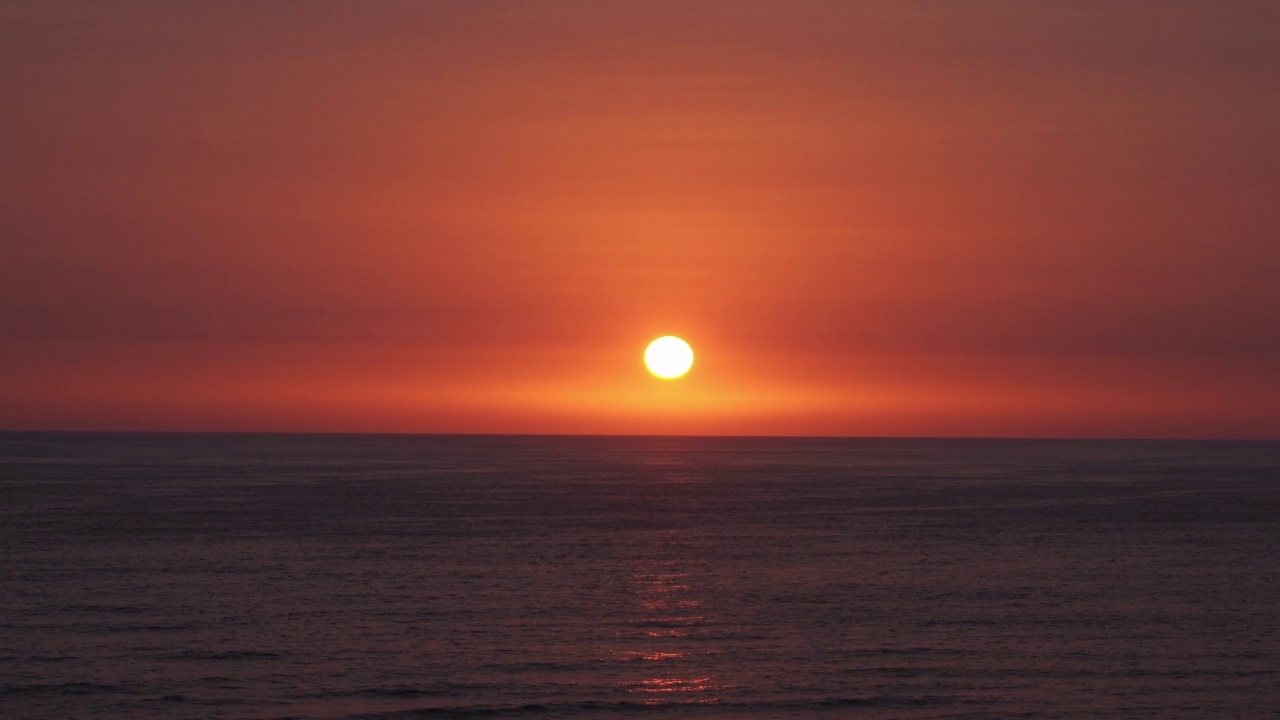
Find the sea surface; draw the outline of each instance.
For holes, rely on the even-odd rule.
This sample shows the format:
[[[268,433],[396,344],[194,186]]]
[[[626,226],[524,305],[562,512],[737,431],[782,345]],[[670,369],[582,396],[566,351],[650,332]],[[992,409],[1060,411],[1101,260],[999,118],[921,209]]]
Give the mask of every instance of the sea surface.
[[[1267,718],[1280,714],[1280,443],[738,438],[0,433],[0,717],[35,718]]]

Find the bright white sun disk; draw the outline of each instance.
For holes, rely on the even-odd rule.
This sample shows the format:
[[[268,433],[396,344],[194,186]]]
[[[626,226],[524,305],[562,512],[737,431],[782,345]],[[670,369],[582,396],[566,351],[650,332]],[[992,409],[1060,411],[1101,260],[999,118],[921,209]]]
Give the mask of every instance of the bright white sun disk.
[[[647,368],[656,376],[667,379],[677,378],[687,373],[693,362],[693,352],[689,344],[682,339],[674,336],[665,336],[652,341],[646,350],[644,358]]]

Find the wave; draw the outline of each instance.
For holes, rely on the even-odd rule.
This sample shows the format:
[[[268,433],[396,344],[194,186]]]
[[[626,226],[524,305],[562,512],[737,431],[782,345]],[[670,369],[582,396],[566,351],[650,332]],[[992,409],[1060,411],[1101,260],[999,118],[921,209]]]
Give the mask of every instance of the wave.
[[[917,696],[913,697],[831,697],[813,700],[762,701],[746,703],[687,699],[658,702],[610,701],[547,702],[541,703],[440,705],[344,715],[344,720],[405,720],[442,717],[455,718],[548,716],[553,717],[573,717],[582,715],[615,714],[655,715],[670,714],[686,717],[694,715],[737,717],[783,717],[810,712],[828,712],[841,709],[938,706],[969,702],[968,698],[945,696]],[[297,715],[287,715],[276,720],[297,719]]]
[[[188,650],[165,655],[163,659],[180,660],[199,660],[208,661],[254,659],[277,659],[281,657],[278,653],[246,650],[215,651],[211,650]]]
[[[0,685],[0,696],[19,695],[85,695],[127,693],[136,693],[136,690],[122,686],[89,682],[70,682],[64,683],[14,685]]]

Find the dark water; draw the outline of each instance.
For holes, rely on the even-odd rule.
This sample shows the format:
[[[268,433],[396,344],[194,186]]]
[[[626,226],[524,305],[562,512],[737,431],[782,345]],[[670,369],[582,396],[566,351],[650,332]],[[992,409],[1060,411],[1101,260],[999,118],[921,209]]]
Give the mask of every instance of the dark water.
[[[0,434],[0,716],[29,718],[589,717],[1112,718],[1262,718],[1280,707],[1280,443],[1245,443],[364,436],[71,435]]]

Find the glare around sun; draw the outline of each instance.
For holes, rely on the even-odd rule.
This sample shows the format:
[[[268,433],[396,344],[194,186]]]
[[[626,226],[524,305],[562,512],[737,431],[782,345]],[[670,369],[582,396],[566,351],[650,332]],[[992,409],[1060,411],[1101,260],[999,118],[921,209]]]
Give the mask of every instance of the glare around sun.
[[[682,339],[674,336],[665,336],[656,339],[649,344],[644,356],[645,363],[651,373],[661,378],[668,379],[674,379],[685,375],[689,370],[693,362],[693,352],[689,344]]]

